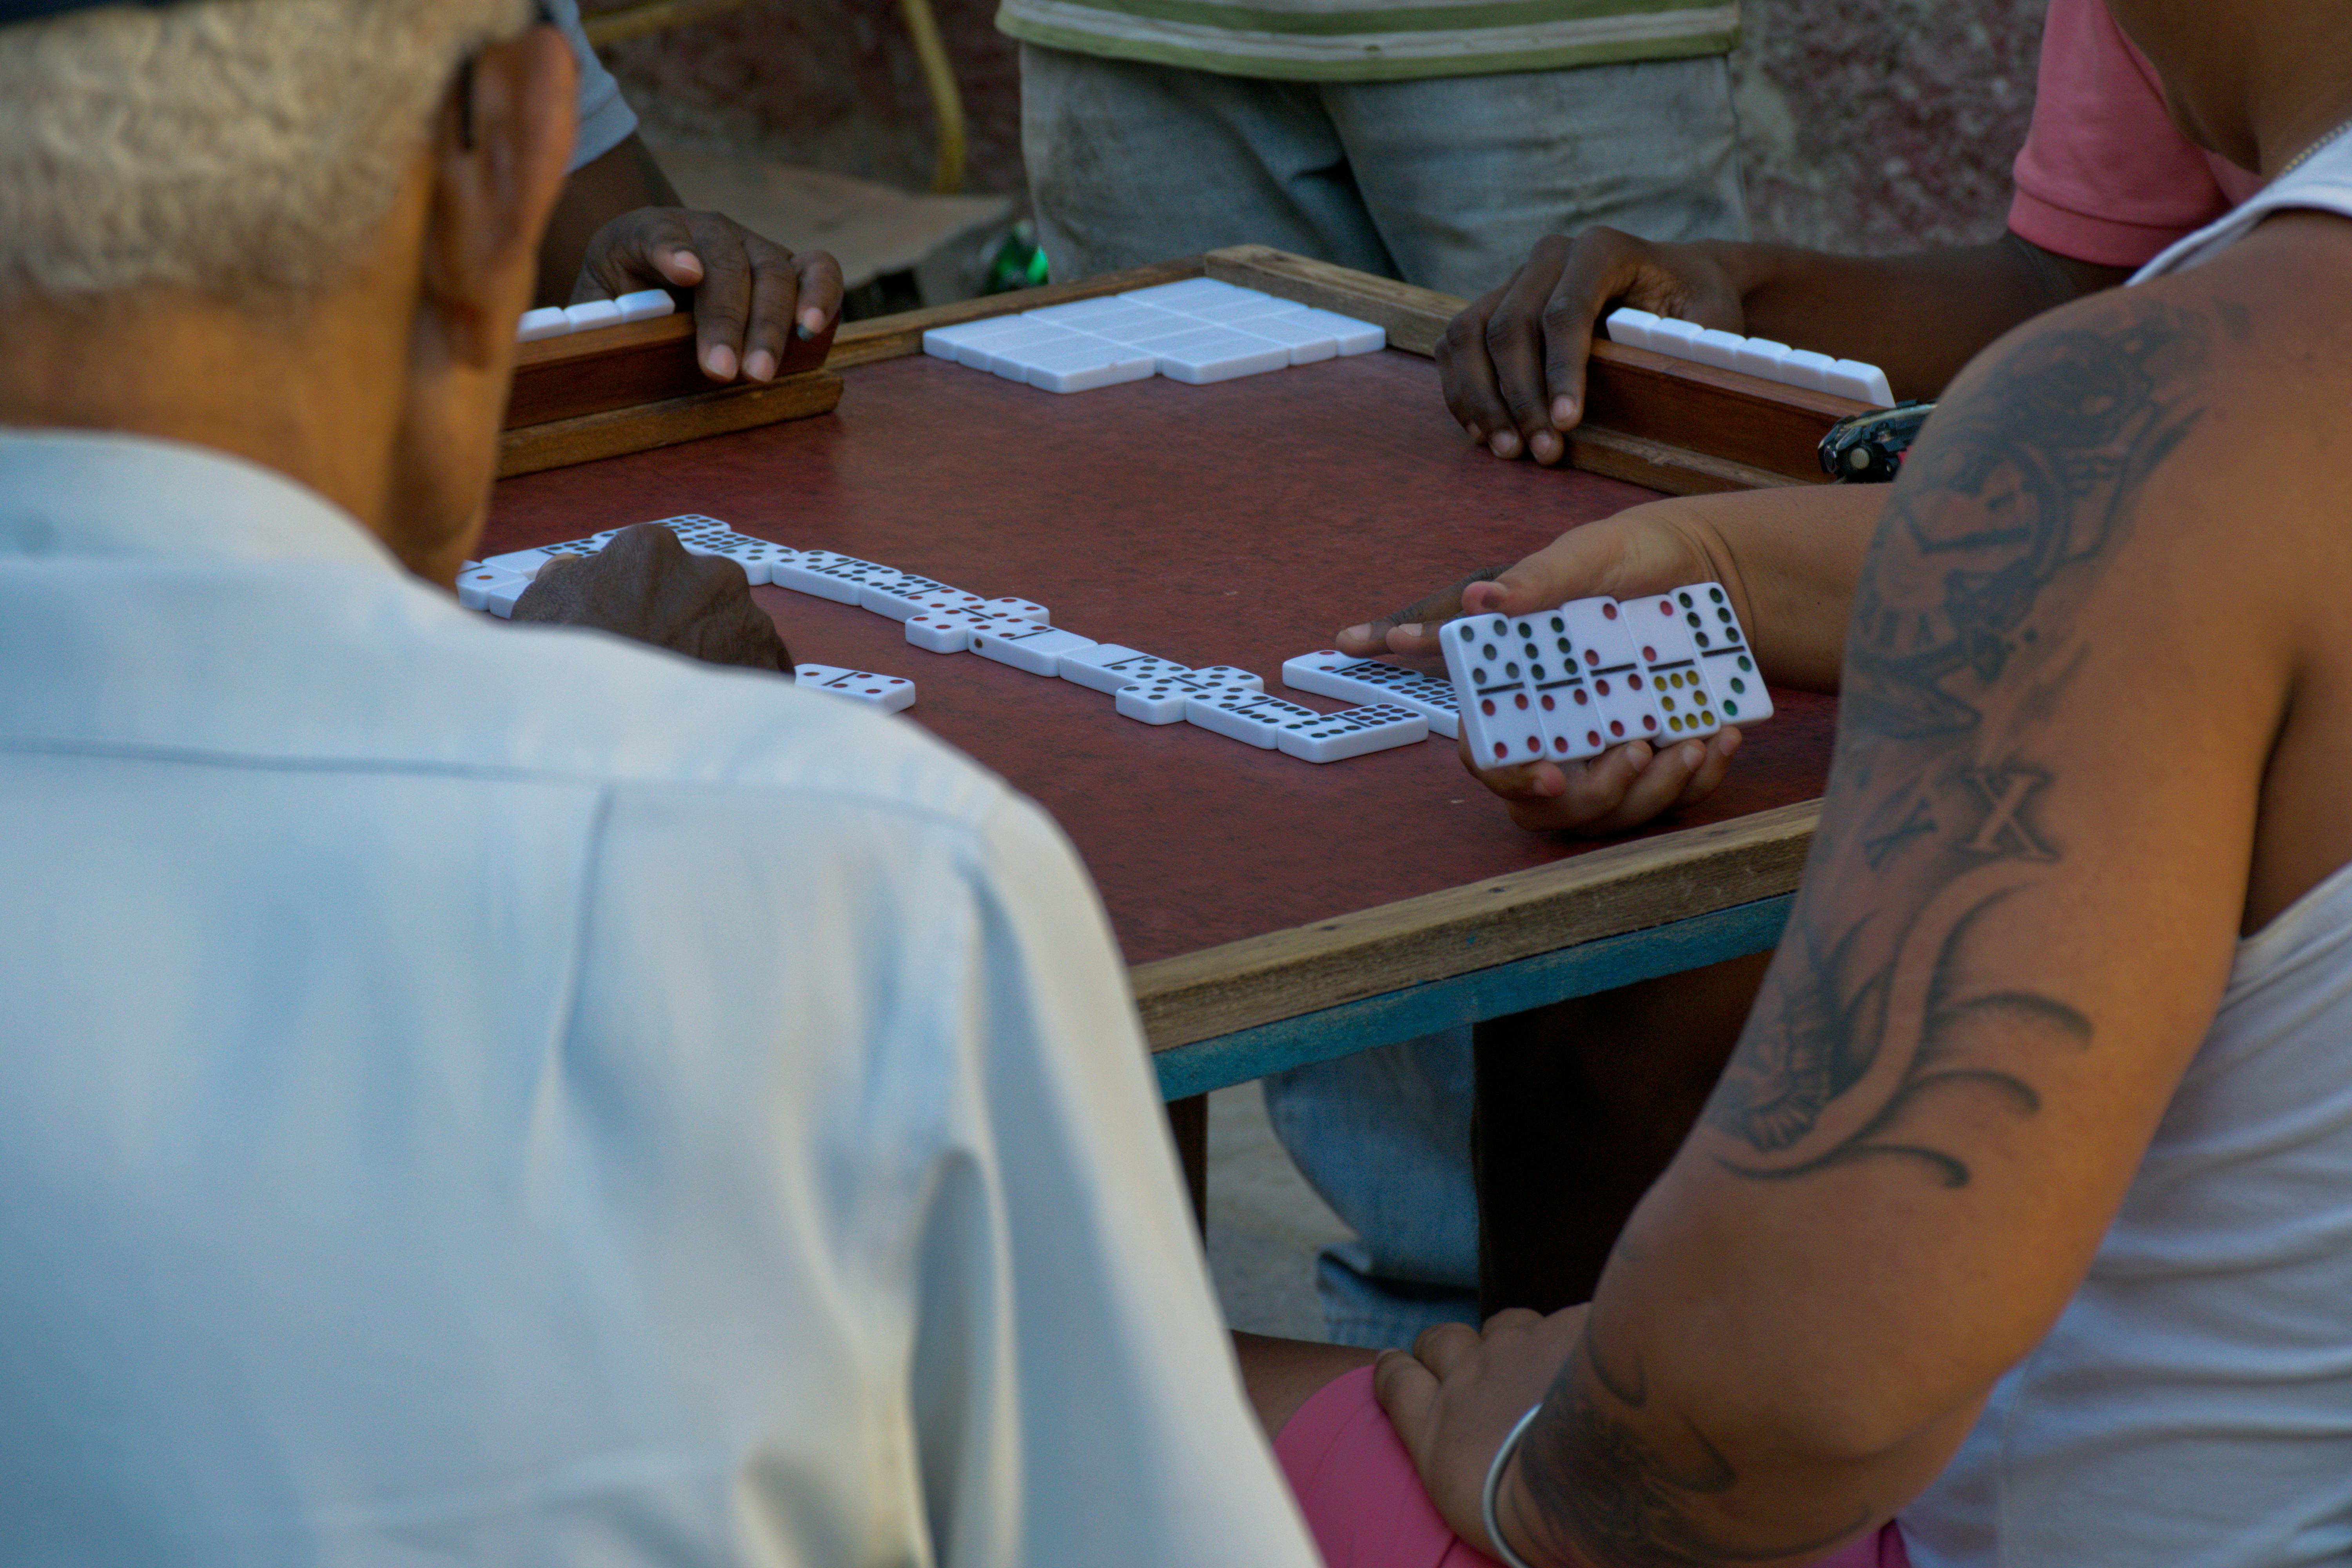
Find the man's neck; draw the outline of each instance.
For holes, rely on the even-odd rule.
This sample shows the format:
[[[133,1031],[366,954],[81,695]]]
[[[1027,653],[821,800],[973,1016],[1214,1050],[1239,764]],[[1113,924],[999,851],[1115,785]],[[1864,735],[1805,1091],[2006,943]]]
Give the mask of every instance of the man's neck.
[[[167,438],[228,452],[289,476],[342,508],[370,530],[381,531],[398,413],[380,373],[373,379],[355,372],[397,359],[403,345],[397,331],[355,312],[323,306],[296,330],[261,322],[212,301],[175,300],[132,306],[110,300],[59,308],[17,305],[0,319],[0,424],[118,431]]]

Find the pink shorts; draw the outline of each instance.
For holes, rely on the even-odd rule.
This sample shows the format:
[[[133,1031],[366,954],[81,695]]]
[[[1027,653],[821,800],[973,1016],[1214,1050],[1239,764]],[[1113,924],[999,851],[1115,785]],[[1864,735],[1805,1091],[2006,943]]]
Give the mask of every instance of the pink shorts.
[[[1496,1568],[1494,1561],[1454,1536],[1423,1489],[1412,1462],[1373,1394],[1373,1369],[1365,1367],[1341,1376],[1319,1390],[1291,1417],[1276,1440],[1276,1453],[1328,1568]],[[1910,1568],[1897,1527],[1889,1522],[1880,1532],[1853,1542],[1815,1568]]]

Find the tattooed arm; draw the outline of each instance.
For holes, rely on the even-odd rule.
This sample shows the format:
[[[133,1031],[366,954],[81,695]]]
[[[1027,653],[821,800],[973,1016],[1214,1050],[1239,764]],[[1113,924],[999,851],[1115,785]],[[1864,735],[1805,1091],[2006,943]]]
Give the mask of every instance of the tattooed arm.
[[[1797,906],[1738,1049],[1699,1126],[1633,1216],[1590,1310],[1442,1332],[1381,1364],[1381,1393],[1448,1519],[1476,1541],[1476,1482],[1510,1420],[1548,1390],[1503,1489],[1505,1534],[1531,1562],[1596,1564],[1806,1563],[1879,1524],[1941,1469],[1996,1381],[2045,1333],[2079,1283],[2219,1000],[2240,928],[2343,862],[2352,844],[2279,847],[2257,833],[2282,807],[2275,759],[2294,755],[2302,658],[2339,646],[2347,562],[2332,422],[2291,417],[2294,406],[2344,407],[2344,372],[2304,369],[2332,352],[2296,342],[2296,313],[2261,264],[2266,230],[2221,264],[2046,316],[1998,346],[1959,381],[1893,492],[1855,592],[1832,786]],[[2340,735],[2348,702],[2304,730]]]

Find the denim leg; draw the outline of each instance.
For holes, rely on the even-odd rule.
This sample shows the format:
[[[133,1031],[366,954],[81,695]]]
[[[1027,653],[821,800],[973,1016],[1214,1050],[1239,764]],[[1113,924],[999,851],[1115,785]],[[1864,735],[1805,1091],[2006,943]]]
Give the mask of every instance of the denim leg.
[[[1395,267],[1365,210],[1346,156],[1312,85],[1235,77],[1022,45],[1023,148],[1041,241],[1057,282],[1243,243],[1265,244],[1381,275],[1395,276]]]
[[[1503,283],[1541,237],[1604,225],[1658,241],[1748,237],[1736,124],[1727,60],[1709,57],[1469,77],[1324,85],[1318,90],[1373,220],[1406,281],[1474,298]]]
[[[1269,1077],[1264,1084],[1269,1120],[1305,1177],[1360,1238],[1326,1250],[1318,1261],[1318,1288],[1329,1336],[1336,1342],[1376,1347],[1409,1346],[1421,1331],[1442,1321],[1477,1322],[1477,1206],[1468,1147],[1475,1087],[1470,1030],[1465,1026]]]

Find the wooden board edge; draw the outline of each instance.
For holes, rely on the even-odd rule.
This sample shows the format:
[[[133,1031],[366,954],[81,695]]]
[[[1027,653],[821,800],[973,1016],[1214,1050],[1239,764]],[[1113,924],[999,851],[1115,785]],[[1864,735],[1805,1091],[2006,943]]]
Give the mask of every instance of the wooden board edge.
[[[1130,968],[1130,982],[1151,1047],[1160,1051],[1244,1028],[1793,890],[1822,808],[1818,799],[1603,849],[1475,883]]]
[[[1067,283],[1051,284],[844,323],[836,333],[824,367],[835,370],[920,353],[922,333],[933,328],[1048,307],[1202,276],[1202,258],[1193,257],[1101,274]]]
[[[505,479],[832,412],[841,400],[845,384],[831,371],[811,371],[769,384],[721,387],[679,398],[511,429],[502,434],[499,478]]]
[[[1468,302],[1457,297],[1264,246],[1251,245],[1213,249],[1203,258],[1208,277],[1373,322],[1384,328],[1391,347],[1431,358],[1449,322]]]
[[[1569,462],[1577,468],[1678,495],[1709,494],[1767,488],[1788,488],[1810,482],[1776,472],[1597,426],[1583,426],[1569,433]],[[1818,482],[1828,483],[1828,475],[1820,475]]]

